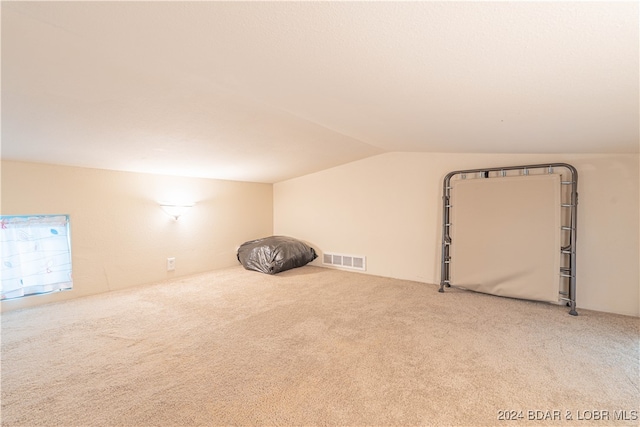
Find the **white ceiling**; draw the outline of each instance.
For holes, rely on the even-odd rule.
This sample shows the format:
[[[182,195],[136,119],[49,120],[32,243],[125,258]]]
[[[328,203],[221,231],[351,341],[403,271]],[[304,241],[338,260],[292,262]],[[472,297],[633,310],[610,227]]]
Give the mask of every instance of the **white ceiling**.
[[[276,182],[385,152],[580,153],[637,153],[639,149],[639,13],[638,2],[126,2],[2,2],[2,158],[100,168],[261,182]]]

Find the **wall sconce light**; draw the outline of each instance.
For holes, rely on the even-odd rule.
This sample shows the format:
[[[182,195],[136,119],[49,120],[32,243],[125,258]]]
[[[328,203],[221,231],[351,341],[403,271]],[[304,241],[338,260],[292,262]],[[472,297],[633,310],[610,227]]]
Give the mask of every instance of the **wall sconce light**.
[[[176,220],[182,215],[186,213],[194,204],[183,204],[177,205],[179,204],[159,203],[164,212]]]

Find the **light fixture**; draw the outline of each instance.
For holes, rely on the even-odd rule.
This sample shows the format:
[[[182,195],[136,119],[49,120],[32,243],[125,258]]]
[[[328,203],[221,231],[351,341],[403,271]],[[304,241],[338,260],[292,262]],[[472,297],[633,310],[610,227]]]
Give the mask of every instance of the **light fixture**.
[[[194,204],[179,204],[163,203],[159,203],[163,211],[176,220],[182,215],[188,211]]]

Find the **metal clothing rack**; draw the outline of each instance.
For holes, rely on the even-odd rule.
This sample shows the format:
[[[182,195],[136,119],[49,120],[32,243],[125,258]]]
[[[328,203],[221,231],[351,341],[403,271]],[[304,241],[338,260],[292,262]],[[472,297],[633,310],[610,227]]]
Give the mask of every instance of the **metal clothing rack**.
[[[459,174],[462,179],[471,179],[507,176],[509,172],[517,171],[520,175],[526,176],[532,172],[554,174],[554,169],[563,168],[569,171],[567,179],[562,175],[561,183],[563,187],[568,187],[568,191],[562,191],[562,210],[567,209],[568,213],[563,212],[562,237],[562,244],[560,248],[561,265],[559,273],[560,286],[559,299],[565,301],[570,308],[569,315],[578,315],[576,308],[576,243],[577,233],[578,175],[577,171],[572,165],[565,163],[547,163],[541,164],[464,170],[454,171],[447,174],[443,182],[443,212],[441,264],[441,279],[439,292],[444,292],[444,288],[452,285],[450,281],[450,264],[452,260],[450,253],[452,242],[450,231],[451,224],[450,220],[451,200],[451,179]]]

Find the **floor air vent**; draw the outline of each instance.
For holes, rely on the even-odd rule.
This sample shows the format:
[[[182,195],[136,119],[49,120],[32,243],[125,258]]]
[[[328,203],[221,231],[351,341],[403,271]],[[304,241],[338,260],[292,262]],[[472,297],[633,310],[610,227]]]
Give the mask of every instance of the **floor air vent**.
[[[348,255],[344,254],[328,253],[323,253],[323,264],[352,269],[366,271],[366,259],[364,256]]]

